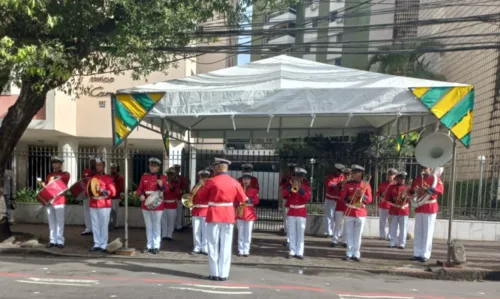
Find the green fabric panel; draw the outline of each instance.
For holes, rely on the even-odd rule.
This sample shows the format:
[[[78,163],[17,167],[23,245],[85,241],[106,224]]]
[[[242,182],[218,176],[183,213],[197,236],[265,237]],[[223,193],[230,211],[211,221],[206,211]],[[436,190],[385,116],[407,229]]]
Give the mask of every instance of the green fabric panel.
[[[138,125],[139,121],[131,115],[128,111],[120,102],[116,100],[115,103],[115,115],[123,121],[126,126],[132,130]]]
[[[466,135],[460,140],[465,147],[468,148],[470,145],[471,137],[469,132],[467,135]]]
[[[424,105],[426,107],[429,109],[432,108],[433,105],[440,100],[442,96],[446,94],[451,88],[449,87],[431,87],[420,99],[420,100]]]
[[[474,91],[471,91],[456,105],[447,113],[441,118],[442,124],[449,129],[450,129],[456,124],[469,112],[473,110],[474,102]]]
[[[146,94],[131,94],[131,95],[138,103],[140,105],[144,108],[144,110],[149,112],[149,111],[156,103]]]

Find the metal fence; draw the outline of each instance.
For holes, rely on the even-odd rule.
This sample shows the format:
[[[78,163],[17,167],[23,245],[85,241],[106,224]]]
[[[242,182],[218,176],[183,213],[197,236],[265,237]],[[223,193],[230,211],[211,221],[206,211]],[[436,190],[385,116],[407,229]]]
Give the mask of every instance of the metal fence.
[[[181,173],[191,179],[191,184],[195,184],[196,178],[189,173],[205,168],[211,164],[214,157],[223,156],[231,161],[230,174],[237,179],[241,174],[241,164],[252,163],[254,167],[253,174],[259,179],[261,204],[257,208],[258,220],[255,225],[256,230],[271,231],[278,231],[282,228],[284,214],[281,208],[279,182],[289,162],[297,163],[306,169],[313,188],[312,200],[308,205],[309,213],[323,214],[324,178],[333,168],[334,163],[341,163],[348,165],[354,163],[364,166],[368,174],[372,175],[372,188],[374,193],[379,183],[385,180],[385,171],[391,167],[407,171],[412,178],[418,177],[420,170],[418,164],[413,158],[378,159],[362,156],[348,156],[327,152],[308,154],[301,154],[297,156],[278,155],[272,150],[242,150],[208,151],[201,150],[189,152],[185,151],[170,153],[170,158],[163,152],[133,150],[129,151],[129,190],[133,195],[142,174],[148,171],[147,166],[149,157],[156,157],[163,161],[165,171],[170,164],[182,164]],[[462,157],[457,162],[457,178],[455,212],[455,219],[462,219],[496,221],[500,220],[498,185],[500,177],[500,165],[490,164],[486,161],[480,161],[472,157]],[[63,170],[70,171],[73,183],[80,177],[83,170],[89,167],[89,156],[98,155],[106,159],[108,170],[110,161],[116,163],[123,169],[126,154],[121,150],[99,150],[95,148],[80,148],[78,152],[58,152],[56,148],[30,147],[28,152],[17,152],[13,155],[11,166],[16,178],[17,193],[22,193],[29,189],[35,189],[37,178],[46,176],[50,171],[50,156],[59,154],[65,161]],[[442,179],[445,186],[445,193],[440,199],[440,209],[439,218],[447,217],[449,212],[450,195],[449,188],[451,165],[446,165]],[[369,206],[369,215],[377,217],[376,198],[373,204]],[[184,224],[190,225],[189,211],[186,210]],[[132,205],[137,205],[135,197],[131,197]]]

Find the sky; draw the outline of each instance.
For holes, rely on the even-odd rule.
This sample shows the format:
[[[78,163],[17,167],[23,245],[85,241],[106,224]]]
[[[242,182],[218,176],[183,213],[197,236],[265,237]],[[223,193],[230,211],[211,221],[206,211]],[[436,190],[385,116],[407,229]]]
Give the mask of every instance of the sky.
[[[239,54],[237,58],[237,65],[240,65],[245,64],[250,62],[250,54]],[[251,40],[251,36],[239,36],[238,39],[238,43],[240,44],[247,43],[249,44]],[[246,15],[248,15],[251,19],[253,6],[249,6],[247,10]],[[244,29],[251,29],[251,28],[250,24],[244,23],[241,25],[248,25],[244,27],[246,28]]]

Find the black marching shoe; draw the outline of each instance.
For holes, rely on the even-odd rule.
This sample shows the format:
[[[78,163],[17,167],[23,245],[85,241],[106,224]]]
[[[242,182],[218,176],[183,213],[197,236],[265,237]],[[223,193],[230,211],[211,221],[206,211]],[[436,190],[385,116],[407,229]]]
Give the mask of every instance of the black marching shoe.
[[[360,262],[360,258],[356,257],[352,257],[352,260],[355,261]]]
[[[402,250],[406,248],[403,246],[397,246],[399,247],[397,248]]]
[[[336,243],[331,243],[331,247],[333,247],[333,248],[337,247],[338,244]]]
[[[422,258],[424,257],[420,258],[420,262],[421,262],[425,263],[429,261],[428,260],[427,258]]]
[[[155,255],[158,254],[159,254],[160,250],[156,248],[157,249],[153,249],[152,248],[151,253]]]
[[[294,257],[295,256],[290,254],[285,257],[288,259],[290,259]]]
[[[396,246],[389,245],[388,248],[395,248]]]
[[[249,254],[243,254],[243,258],[244,256],[245,258],[249,256]]]
[[[50,243],[45,247],[48,248],[52,248],[56,246],[54,243]]]
[[[170,237],[166,237],[165,240],[168,241],[173,241],[173,238]]]
[[[302,256],[298,255],[294,256],[298,259],[302,260],[305,258]]]
[[[226,281],[229,279],[227,277],[223,277],[225,278],[221,277],[217,279],[220,281]]]
[[[351,257],[346,256],[342,259],[345,261],[350,261],[351,259]]]
[[[79,234],[82,236],[92,235],[94,233],[90,232],[84,231],[83,232]]]
[[[242,253],[238,253],[237,255],[238,257],[242,257],[244,255]]]
[[[63,249],[65,247],[64,244],[56,244],[55,246],[60,249]]]
[[[289,242],[286,242],[282,245],[288,247],[289,247]]]
[[[161,240],[163,241],[165,241],[169,238],[165,237],[162,237]]]
[[[214,276],[208,276],[207,278],[208,280],[217,281],[219,280],[219,278]]]
[[[342,246],[343,248],[347,248],[347,243],[343,243]]]
[[[88,251],[93,252],[99,252],[103,250],[99,247],[93,247]]]
[[[420,261],[421,259],[421,257],[414,256],[409,260],[416,261]]]
[[[200,252],[199,254],[206,256],[208,256],[208,253],[206,252]]]
[[[197,251],[193,251],[195,250],[191,251],[191,253],[189,254],[194,255],[201,254],[201,252]]]

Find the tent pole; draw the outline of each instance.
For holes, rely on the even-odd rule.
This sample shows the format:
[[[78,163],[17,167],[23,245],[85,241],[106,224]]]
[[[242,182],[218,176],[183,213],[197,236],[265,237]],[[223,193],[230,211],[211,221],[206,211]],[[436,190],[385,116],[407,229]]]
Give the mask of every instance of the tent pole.
[[[448,244],[447,257],[447,262],[450,263],[451,261],[451,249],[450,251],[451,246],[452,230],[452,226],[454,210],[456,187],[456,156],[457,144],[457,140],[458,139],[454,138],[453,147],[452,159],[451,182],[450,187],[451,189],[449,206],[448,233],[447,246]]]
[[[124,168],[125,176],[125,190],[124,199],[125,203],[124,224],[124,247],[126,251],[128,248],[128,189],[129,179],[128,158],[129,154],[128,145],[128,141],[126,138],[124,142],[125,152]]]

